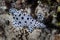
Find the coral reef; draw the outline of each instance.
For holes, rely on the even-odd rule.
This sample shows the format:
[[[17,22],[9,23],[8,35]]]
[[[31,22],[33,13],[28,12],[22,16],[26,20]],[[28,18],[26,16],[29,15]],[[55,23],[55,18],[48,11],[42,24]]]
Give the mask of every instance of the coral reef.
[[[0,0],[0,40],[60,40],[60,0],[30,0],[30,1],[27,0],[21,0],[21,3],[19,2],[20,0],[17,1],[17,0]],[[21,7],[21,8],[23,8],[24,10],[22,11],[26,12],[32,16],[34,20],[37,20],[38,22],[44,23],[46,25],[46,28],[34,28],[34,30],[32,32],[29,32],[28,28],[26,28],[26,26],[25,26],[22,28],[22,27],[20,27],[18,28],[18,27],[15,27],[12,25],[13,17],[12,15],[10,15],[9,10],[11,8],[11,5],[13,8],[16,8],[19,9],[21,5],[23,5],[24,7]],[[30,1],[32,2],[30,3]],[[16,4],[18,4],[18,6]],[[10,5],[10,4],[12,4]],[[20,4],[22,4],[20,5]],[[25,8],[25,7],[27,7]],[[32,27],[34,27],[32,26]]]

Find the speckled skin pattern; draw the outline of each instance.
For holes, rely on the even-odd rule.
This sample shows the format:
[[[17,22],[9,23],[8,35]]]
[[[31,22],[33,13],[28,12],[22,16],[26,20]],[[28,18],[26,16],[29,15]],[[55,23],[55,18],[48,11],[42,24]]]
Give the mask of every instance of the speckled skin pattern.
[[[18,27],[22,27],[27,26],[30,32],[35,28],[45,28],[46,26],[44,24],[37,21],[31,17],[31,15],[26,12],[22,11],[23,10],[18,10],[14,8],[11,8],[10,11],[11,16],[12,14],[14,21],[13,19],[12,23],[14,26],[20,28]]]

